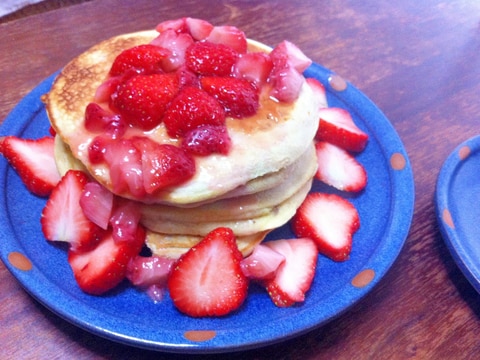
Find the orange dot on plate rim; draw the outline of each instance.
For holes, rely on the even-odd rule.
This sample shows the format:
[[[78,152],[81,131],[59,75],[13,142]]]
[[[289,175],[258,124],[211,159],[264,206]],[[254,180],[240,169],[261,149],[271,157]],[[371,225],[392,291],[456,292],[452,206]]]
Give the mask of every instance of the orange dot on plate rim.
[[[460,160],[465,160],[470,154],[471,150],[469,146],[463,146],[459,149],[458,153]]]
[[[406,160],[404,156],[400,153],[395,153],[391,156],[390,161],[390,163],[393,169],[396,170],[402,170],[405,168],[406,164]]]
[[[216,331],[210,330],[190,330],[192,331],[187,331],[184,333],[184,337],[190,341],[201,342],[209,340],[215,337],[216,335]]]
[[[8,257],[8,261],[12,264],[11,265],[20,270],[27,271],[31,270],[32,268],[32,264],[31,262],[26,256],[19,252],[14,251],[14,252],[9,253]]]
[[[450,228],[455,229],[455,225],[453,221],[453,219],[449,210],[448,209],[444,209],[442,213],[442,220],[443,220],[445,224],[447,224]]]
[[[339,91],[344,91],[347,87],[347,82],[340,76],[336,74],[332,74],[328,79],[330,85],[334,90]]]
[[[361,288],[366,286],[371,283],[371,282],[375,277],[375,271],[372,269],[365,269],[360,272],[352,279],[351,283],[354,287]]]

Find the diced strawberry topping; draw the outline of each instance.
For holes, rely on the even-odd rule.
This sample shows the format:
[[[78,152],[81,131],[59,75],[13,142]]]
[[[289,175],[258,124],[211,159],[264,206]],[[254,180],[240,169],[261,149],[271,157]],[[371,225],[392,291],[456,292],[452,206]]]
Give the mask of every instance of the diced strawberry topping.
[[[367,183],[367,174],[362,164],[360,163],[351,155],[345,150],[335,145],[325,142],[317,142],[315,145],[318,165],[317,171],[315,176],[319,180],[342,191],[358,192],[364,189]]]
[[[241,261],[242,272],[250,279],[260,281],[265,281],[274,278],[279,267],[285,260],[285,256],[263,244],[259,244],[254,249],[252,253]]]
[[[113,105],[125,119],[128,123],[144,130],[150,130],[157,126],[162,120],[163,115],[168,104],[176,94],[178,90],[178,78],[173,74],[154,74],[150,75],[136,75],[120,85],[116,94],[113,100]]]
[[[276,66],[287,67],[292,67],[301,74],[312,64],[312,60],[305,55],[296,45],[286,40],[284,40],[275,47],[272,51],[270,55],[273,61]]]
[[[185,19],[185,24],[189,32],[194,39],[195,40],[200,41],[198,40],[203,40],[208,37],[209,33],[210,34],[214,27],[213,25],[206,21],[201,19],[191,18],[189,17]]]
[[[184,65],[177,69],[176,72],[177,77],[178,81],[178,84],[180,89],[188,86],[200,88],[200,81],[197,75],[190,70]]]
[[[216,153],[226,155],[229,151],[231,147],[231,141],[226,126],[218,125],[203,125],[187,132],[182,140],[182,147],[185,151],[194,155],[205,156]]]
[[[88,176],[83,172],[75,170],[69,170],[61,179],[57,186],[53,190],[42,212],[41,219],[41,223],[42,231],[46,239],[50,241],[60,241],[70,243],[72,250],[89,249],[96,244],[101,233],[101,229],[86,217],[80,206],[80,201],[85,186],[88,180]]]
[[[211,42],[217,44],[221,44],[226,45],[234,49],[237,53],[242,54],[247,52],[247,40],[244,32],[233,26],[214,26],[210,33],[206,39],[206,41]]]
[[[279,267],[275,275],[272,279],[265,282],[266,289],[275,305],[279,307],[288,307],[298,302],[304,302],[306,292],[310,289],[315,272],[318,254],[314,241],[308,238],[301,238],[297,239],[285,239],[266,242],[265,246],[282,255],[285,260]]]
[[[109,103],[112,95],[116,92],[118,87],[127,77],[121,76],[111,76],[104,81],[97,89],[95,93],[93,101],[97,103]]]
[[[170,103],[165,113],[163,120],[169,135],[173,137],[181,137],[189,131],[201,125],[225,125],[225,112],[223,108],[217,100],[202,90],[194,87],[184,87],[179,92],[177,96]]]
[[[117,197],[117,201],[113,207],[111,217],[109,221],[112,229],[112,237],[117,242],[130,242],[135,241],[136,233],[140,220],[141,214],[137,204],[131,201],[122,201]]]
[[[186,50],[185,61],[187,68],[199,75],[206,76],[230,76],[238,57],[238,53],[228,46],[223,44],[216,44],[209,42],[196,42]]]
[[[332,107],[321,109],[319,114],[320,120],[318,129],[316,135],[317,139],[329,142],[349,151],[358,152],[362,151],[366,146],[368,139],[368,135],[359,128],[354,122],[350,112],[342,108]]]
[[[162,64],[163,59],[168,56],[170,52],[158,46],[147,44],[142,44],[122,51],[116,58],[113,63],[109,73],[112,76],[117,76],[122,75],[129,70],[133,70],[139,73],[148,74],[159,73],[163,73]]]
[[[250,53],[241,54],[238,58],[233,71],[235,76],[236,77],[248,80],[252,82],[259,88],[260,88],[266,83],[271,72],[273,67],[273,63],[269,55],[265,53],[261,52],[254,52]]]
[[[101,145],[104,145],[104,152],[97,151],[93,154],[99,158],[103,155],[103,158],[110,170],[110,176],[112,183],[113,192],[117,194],[121,194],[127,191],[138,198],[142,198],[145,194],[142,172],[143,172],[142,163],[141,159],[142,155],[140,151],[134,146],[131,140],[127,139],[122,139],[115,141],[106,142],[97,137]]]
[[[225,110],[226,115],[236,118],[242,118],[252,116],[257,112],[259,105],[259,93],[257,87],[247,80],[230,77],[203,77],[200,79],[202,88],[221,103]]]
[[[0,152],[6,158],[10,165],[14,168],[29,191],[36,195],[43,197],[49,195],[61,178],[57,169],[54,157],[54,138],[49,136],[41,138],[37,140],[23,139],[13,136],[7,136],[0,139]]]
[[[79,286],[84,292],[95,295],[100,295],[116,287],[125,277],[129,262],[139,254],[143,246],[145,238],[145,230],[139,226],[136,231],[135,236],[133,241],[128,241],[119,242],[114,240],[111,232],[106,232],[99,242],[93,249],[86,251],[80,251],[72,249],[68,250],[68,261],[72,269],[75,278]]]
[[[211,232],[200,242],[179,258],[172,269],[168,282],[168,286],[173,303],[181,312],[194,317],[217,316],[223,316],[239,308],[246,298],[248,287],[248,280],[243,273],[240,264],[242,256],[236,244],[235,237],[231,229],[227,228],[217,228]]]
[[[125,133],[127,125],[123,119],[121,115],[108,110],[96,103],[91,103],[87,105],[85,113],[85,128],[92,132],[103,132],[112,138],[119,138]]]
[[[299,237],[307,237],[313,239],[316,243],[319,252],[335,261],[344,261],[348,259],[351,251],[353,234],[360,228],[360,221],[358,213],[352,203],[336,194],[309,193],[292,220],[292,227],[295,233]]]
[[[92,139],[88,147],[88,156],[90,163],[95,164],[99,164],[105,162],[105,157],[107,145],[110,141],[110,137],[102,135],[99,135]]]
[[[145,257],[141,256],[137,256],[128,263],[126,276],[133,285],[142,288],[148,288],[151,286],[156,285],[160,287],[166,287],[169,274],[172,267],[175,261],[174,259],[157,256],[151,256]]]
[[[162,33],[168,30],[172,30],[178,33],[181,33],[186,31],[186,21],[185,23],[186,18],[183,17],[178,19],[168,20],[162,22],[157,25],[155,29],[157,32]]]
[[[151,41],[151,45],[155,45],[167,50],[169,54],[163,59],[162,63],[162,67],[164,71],[169,72],[174,71],[184,65],[185,61],[185,55],[186,51],[194,42],[194,41],[191,35],[187,33],[180,33],[173,30],[167,30],[161,33],[160,33],[158,37]]]
[[[114,196],[108,189],[95,182],[88,182],[84,187],[79,203],[85,216],[91,221],[103,229],[106,230],[108,226],[110,219],[113,207]]]
[[[131,139],[134,146],[138,149],[141,154],[141,161],[143,181],[143,187],[147,194],[152,194],[157,191],[166,187],[183,183],[191,178],[195,173],[195,162],[192,157],[179,147],[167,144],[159,144],[145,137],[136,137]]]

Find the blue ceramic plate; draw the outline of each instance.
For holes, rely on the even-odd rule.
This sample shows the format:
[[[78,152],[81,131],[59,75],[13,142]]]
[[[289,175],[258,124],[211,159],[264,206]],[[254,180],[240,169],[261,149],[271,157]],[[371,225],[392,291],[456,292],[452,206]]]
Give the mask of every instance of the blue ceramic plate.
[[[102,337],[138,347],[169,352],[196,353],[209,353],[242,350],[271,344],[304,333],[330,321],[356,303],[377,284],[394,262],[402,248],[410,227],[414,201],[414,186],[412,172],[407,154],[397,134],[390,123],[374,104],[352,85],[344,82],[345,88],[341,90],[342,80],[324,67],[314,64],[306,72],[306,76],[315,77],[326,86],[330,106],[345,108],[350,111],[356,122],[370,137],[366,149],[357,156],[368,172],[369,182],[365,191],[355,196],[348,196],[360,212],[361,228],[355,235],[350,261],[336,263],[320,255],[315,279],[304,303],[294,307],[282,309],[274,306],[264,290],[256,286],[251,286],[247,300],[238,312],[223,318],[192,319],[175,310],[169,297],[155,305],[145,294],[126,284],[106,296],[96,297],[87,295],[78,289],[67,262],[65,250],[46,242],[42,235],[39,218],[46,200],[31,195],[4,159],[0,159],[0,185],[2,189],[0,205],[1,251],[2,261],[29,293],[53,312],[76,325]],[[4,122],[0,136],[12,134],[26,138],[36,138],[48,134],[49,123],[40,97],[50,89],[53,76],[43,82],[21,101]],[[270,239],[294,236],[287,225],[270,234]],[[315,182],[313,190],[331,192],[329,188]]]
[[[436,190],[436,207],[437,217],[442,235],[455,261],[463,273],[476,290],[480,293],[480,229],[479,225],[480,213],[480,136],[469,139],[456,147],[446,160],[438,176]]]

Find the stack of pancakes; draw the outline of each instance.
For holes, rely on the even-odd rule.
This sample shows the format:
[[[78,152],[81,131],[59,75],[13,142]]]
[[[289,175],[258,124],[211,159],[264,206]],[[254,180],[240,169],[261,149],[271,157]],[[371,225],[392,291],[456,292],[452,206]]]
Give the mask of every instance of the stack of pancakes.
[[[217,227],[224,226],[232,228],[237,237],[239,248],[245,256],[263,239],[269,231],[286,223],[295,213],[310,189],[317,165],[313,141],[318,124],[318,109],[326,105],[326,100],[319,98],[305,81],[298,99],[292,104],[283,104],[269,98],[267,88],[262,91],[259,112],[250,118],[242,119],[227,118],[227,128],[233,145],[228,155],[212,155],[204,157],[196,157],[196,173],[190,180],[177,186],[164,189],[146,198],[139,199],[127,192],[116,195],[138,202],[142,215],[141,222],[147,229],[147,244],[153,253],[176,258],[195,244],[207,233]],[[96,181],[112,191],[109,169],[103,164],[91,164],[88,157],[88,145],[96,135],[87,131],[84,126],[85,108],[93,99],[98,86],[106,79],[114,59],[122,50],[141,44],[149,43],[159,34],[154,31],[144,31],[115,37],[98,44],[76,58],[66,66],[58,76],[45,100],[48,116],[57,134],[55,154],[58,168],[62,174],[71,168],[86,170]],[[170,138],[161,123],[156,129],[144,133],[137,129],[128,129],[126,136],[146,136],[160,143],[178,144],[178,140]],[[271,51],[268,47],[249,39],[249,51]]]

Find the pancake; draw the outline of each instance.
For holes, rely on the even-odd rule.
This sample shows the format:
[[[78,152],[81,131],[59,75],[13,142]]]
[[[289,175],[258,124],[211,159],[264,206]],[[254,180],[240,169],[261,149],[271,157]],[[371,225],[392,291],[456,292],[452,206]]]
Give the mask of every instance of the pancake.
[[[242,120],[227,118],[227,126],[232,142],[232,148],[228,155],[214,155],[196,158],[196,173],[190,180],[177,186],[160,191],[146,198],[137,198],[128,191],[116,195],[151,204],[166,204],[184,206],[194,203],[206,202],[225,196],[235,189],[241,189],[251,181],[256,181],[261,185],[264,181],[258,179],[265,179],[294,163],[307,149],[310,145],[318,125],[318,109],[324,105],[305,81],[298,98],[293,104],[282,104],[271,99],[266,90],[261,95],[260,109],[254,116]],[[87,131],[84,126],[84,112],[88,103],[92,102],[96,89],[106,78],[111,65],[116,56],[124,49],[151,41],[159,34],[154,31],[144,31],[115,37],[100,43],[80,55],[67,65],[56,78],[50,91],[46,98],[46,109],[53,127],[64,144],[96,180],[111,191],[112,188],[109,170],[104,164],[91,164],[88,158],[88,145],[96,135]],[[130,127],[124,137],[139,135],[146,136],[160,143],[176,143],[177,139],[172,139],[167,135],[164,125],[160,125],[147,133]],[[249,44],[251,49],[269,51],[269,48],[251,40]],[[272,186],[260,186],[260,192]],[[242,195],[240,192],[229,197]]]

